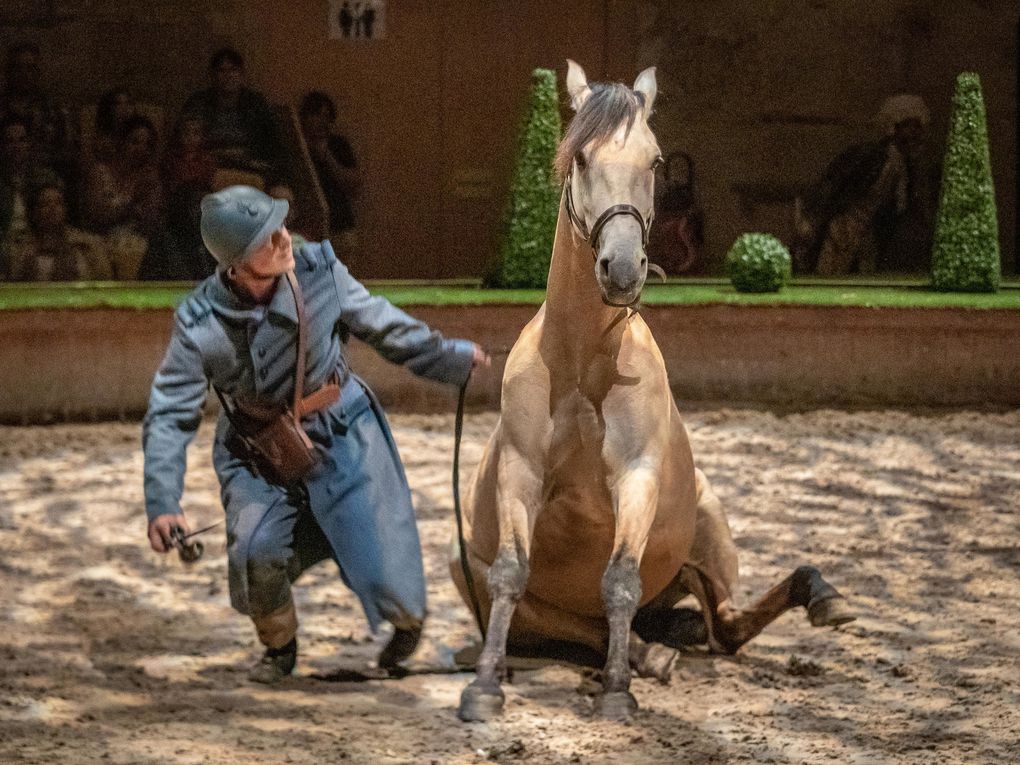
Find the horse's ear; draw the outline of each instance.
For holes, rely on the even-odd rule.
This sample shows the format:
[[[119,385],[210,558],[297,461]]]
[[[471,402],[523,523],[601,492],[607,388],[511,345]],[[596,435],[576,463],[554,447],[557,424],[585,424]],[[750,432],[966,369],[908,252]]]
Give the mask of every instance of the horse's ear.
[[[588,84],[586,75],[582,67],[572,60],[567,60],[568,68],[566,81],[567,91],[571,100],[571,104],[574,111],[579,111],[587,99],[591,94],[591,90]]]
[[[656,69],[654,66],[646,69],[641,72],[636,79],[634,86],[634,90],[644,95],[644,108],[646,119],[651,113],[653,104],[657,94],[656,73]]]

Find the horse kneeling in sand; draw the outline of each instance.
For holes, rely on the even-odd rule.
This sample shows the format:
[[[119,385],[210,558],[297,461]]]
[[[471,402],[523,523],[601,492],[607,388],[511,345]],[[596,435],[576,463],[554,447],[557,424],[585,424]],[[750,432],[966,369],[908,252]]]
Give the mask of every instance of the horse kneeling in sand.
[[[842,596],[811,566],[800,567],[748,609],[736,605],[737,555],[723,508],[694,460],[685,428],[670,390],[663,358],[644,320],[630,308],[638,302],[648,270],[645,248],[653,210],[654,172],[661,160],[658,144],[647,123],[656,94],[655,69],[642,71],[632,89],[620,84],[588,84],[582,68],[570,61],[566,84],[575,114],[558,149],[557,170],[564,183],[545,303],[522,332],[508,358],[502,384],[501,418],[487,445],[465,505],[466,550],[458,549],[450,568],[464,599],[469,600],[460,555],[477,581],[488,584],[477,593],[487,634],[474,681],[463,691],[458,715],[465,720],[486,720],[502,711],[501,675],[507,649],[535,652],[550,644],[582,646],[604,659],[603,692],[596,697],[595,712],[610,718],[627,717],[638,705],[629,690],[632,670],[666,679],[679,646],[706,643],[713,650],[732,653],[788,608],[805,606],[812,626],[836,625],[853,619]],[[702,611],[673,607],[689,593],[697,597]]]

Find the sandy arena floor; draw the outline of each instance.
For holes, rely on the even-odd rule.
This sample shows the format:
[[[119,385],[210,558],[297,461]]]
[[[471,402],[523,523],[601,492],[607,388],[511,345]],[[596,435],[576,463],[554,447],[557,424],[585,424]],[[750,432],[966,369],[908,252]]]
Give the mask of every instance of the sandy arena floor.
[[[783,416],[744,410],[703,410],[687,414],[697,457],[726,505],[742,556],[743,596],[761,593],[801,562],[814,562],[861,612],[861,619],[837,631],[811,629],[802,610],[788,613],[735,657],[684,654],[668,687],[638,679],[632,687],[643,709],[628,724],[593,721],[575,671],[557,666],[516,674],[503,719],[487,724],[459,724],[454,711],[467,674],[427,675],[363,684],[328,682],[312,676],[371,659],[386,636],[369,636],[357,605],[326,563],[314,569],[297,586],[303,655],[295,677],[273,689],[247,684],[244,670],[258,654],[250,624],[227,605],[223,532],[207,534],[205,559],[191,568],[151,552],[145,540],[137,424],[0,429],[0,763],[533,763],[1004,763],[1020,762],[1020,412],[938,414],[816,412]],[[432,614],[418,661],[439,663],[472,638],[473,626],[447,575],[446,552],[453,523],[449,477],[452,417],[397,416],[392,419],[415,495],[425,550]],[[208,456],[212,427],[206,422],[192,452],[185,506],[194,527],[221,517]],[[495,416],[470,416],[464,454],[469,475]]]

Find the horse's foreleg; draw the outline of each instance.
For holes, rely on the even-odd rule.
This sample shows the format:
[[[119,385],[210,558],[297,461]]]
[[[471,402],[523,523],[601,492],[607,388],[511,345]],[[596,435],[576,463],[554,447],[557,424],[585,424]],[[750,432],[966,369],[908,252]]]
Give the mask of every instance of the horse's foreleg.
[[[613,550],[609,563],[602,580],[602,593],[609,625],[609,642],[607,660],[604,672],[604,694],[596,700],[596,711],[603,716],[614,718],[626,717],[637,708],[637,703],[630,691],[631,671],[629,652],[632,622],[641,598],[642,591],[639,567],[654,517],[658,488],[658,476],[656,471],[646,468],[636,468],[621,476],[616,493],[616,527]]]
[[[476,666],[476,679],[462,691],[458,715],[464,721],[486,720],[500,713],[504,703],[504,694],[500,687],[501,675],[505,660],[508,631],[515,608],[525,590],[529,574],[529,554],[531,535],[540,499],[541,485],[519,463],[508,470],[501,470],[497,492],[500,532],[499,551],[488,572],[488,590],[491,602],[485,644]]]
[[[523,551],[502,548],[488,571],[488,589],[492,605],[490,610],[485,644],[476,666],[476,678],[462,693],[458,716],[466,721],[486,720],[501,713],[505,698],[500,685],[501,675],[505,660],[507,637],[511,620],[517,603],[524,591],[529,574],[527,554]]]

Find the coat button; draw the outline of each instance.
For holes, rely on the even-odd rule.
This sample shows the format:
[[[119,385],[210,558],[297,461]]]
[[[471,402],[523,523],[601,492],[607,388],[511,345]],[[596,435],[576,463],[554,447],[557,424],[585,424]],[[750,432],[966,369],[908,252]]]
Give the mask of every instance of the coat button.
[[[268,375],[268,370],[264,367],[260,369],[260,376],[263,381],[265,381]]]
[[[258,354],[259,358],[265,358],[267,352],[265,348],[261,348],[258,350]]]

